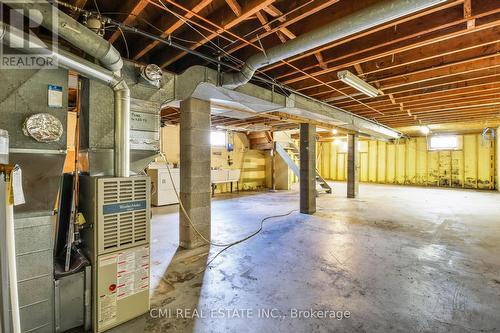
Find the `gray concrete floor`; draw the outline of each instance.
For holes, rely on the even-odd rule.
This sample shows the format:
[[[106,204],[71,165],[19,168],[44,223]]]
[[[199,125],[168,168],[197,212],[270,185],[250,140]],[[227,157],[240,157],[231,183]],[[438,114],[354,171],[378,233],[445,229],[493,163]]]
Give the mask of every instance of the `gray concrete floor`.
[[[152,224],[152,279],[151,312],[112,331],[117,332],[419,332],[487,332],[500,331],[500,193],[475,191],[361,184],[359,199],[345,199],[346,188],[344,183],[334,183],[334,194],[318,197],[318,212],[312,216],[297,213],[268,221],[261,234],[224,252],[204,271],[206,263],[220,249],[205,247],[190,251],[177,249],[178,225],[177,207],[155,208]],[[258,228],[260,219],[269,215],[285,213],[298,207],[298,192],[258,193],[239,195],[217,195],[213,202],[212,213],[213,240],[223,242],[236,240]],[[307,310],[350,311],[350,317],[346,319],[291,318],[293,309]],[[258,314],[260,309],[266,309],[278,318],[263,318]],[[198,318],[192,318],[194,309],[198,310]]]

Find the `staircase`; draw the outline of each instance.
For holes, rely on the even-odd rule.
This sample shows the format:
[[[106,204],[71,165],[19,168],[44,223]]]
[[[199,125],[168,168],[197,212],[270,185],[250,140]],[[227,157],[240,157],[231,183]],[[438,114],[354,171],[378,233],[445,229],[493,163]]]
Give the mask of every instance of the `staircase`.
[[[276,151],[287,164],[294,174],[298,177],[300,177],[300,171],[299,167],[295,162],[293,158],[295,157],[299,157],[300,153],[298,148],[292,142],[284,143],[276,142]],[[328,183],[322,178],[317,169],[315,171],[315,176],[316,184],[320,186],[323,189],[319,191],[316,188],[316,192],[318,196],[321,192],[325,193],[332,194],[332,189]],[[286,148],[283,146],[286,145]]]
[[[273,140],[272,133],[269,131],[261,131],[257,132],[250,132],[247,136],[249,140],[250,145],[250,149],[261,150],[269,150],[273,148]]]

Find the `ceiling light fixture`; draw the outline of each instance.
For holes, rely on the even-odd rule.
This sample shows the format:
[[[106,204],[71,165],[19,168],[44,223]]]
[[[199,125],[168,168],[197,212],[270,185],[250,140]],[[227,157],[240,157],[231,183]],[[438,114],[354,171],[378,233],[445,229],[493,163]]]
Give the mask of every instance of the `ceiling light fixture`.
[[[348,85],[365,94],[370,97],[376,97],[382,94],[382,92],[352,73],[346,70],[338,71],[337,75],[340,80]]]
[[[338,134],[338,130],[337,129],[333,129],[332,128],[331,133],[335,135]]]

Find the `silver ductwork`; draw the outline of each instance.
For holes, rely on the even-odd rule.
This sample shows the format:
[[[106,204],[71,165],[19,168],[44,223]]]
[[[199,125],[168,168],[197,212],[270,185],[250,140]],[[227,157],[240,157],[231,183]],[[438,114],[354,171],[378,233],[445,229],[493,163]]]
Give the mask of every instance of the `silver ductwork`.
[[[312,120],[374,137],[383,140],[395,139],[400,137],[401,133],[389,127],[331,105],[295,92],[285,95],[273,90],[249,83],[242,86],[236,90],[226,88],[218,86],[219,74],[216,70],[200,66],[192,66],[183,73],[176,76],[171,88],[174,93],[170,101],[166,102],[163,106],[179,107],[181,101],[191,97],[212,102],[211,109],[212,114],[238,119],[246,119],[272,112],[277,112],[299,117],[306,120]]]
[[[100,81],[106,84],[112,88],[114,92],[115,135],[114,154],[114,174],[118,177],[128,177],[130,174],[130,92],[126,83],[122,78],[111,71],[103,68],[71,53],[60,49],[54,50],[48,50],[44,44],[37,39],[30,38],[22,31],[0,21],[2,42],[6,45],[24,45],[23,51],[27,53],[34,53],[39,54],[41,49],[44,49],[58,66],[71,70],[73,70],[86,77]],[[95,38],[101,38],[94,34]]]
[[[114,142],[115,140],[114,151],[114,173],[116,177],[129,177],[130,173],[130,91],[124,80],[122,80],[112,87],[114,95],[115,107],[114,121],[115,135]]]
[[[68,15],[61,11],[56,9],[53,5],[46,1],[41,0],[35,1],[27,1],[9,2],[9,6],[16,9],[22,9],[26,14],[30,11],[37,11],[42,15],[43,19],[40,23],[41,25],[57,34],[60,37],[100,61],[103,66],[109,70],[118,73],[123,66],[123,62],[120,53],[107,41],[103,39],[94,32],[88,29],[84,26]]]
[[[277,62],[355,34],[428,8],[445,2],[448,0],[390,0],[388,1],[380,1],[373,5],[361,10],[341,18],[311,31],[285,43],[266,50],[251,57],[247,60],[239,72],[224,74],[223,79],[222,86],[226,88],[233,89],[247,83],[258,69]]]

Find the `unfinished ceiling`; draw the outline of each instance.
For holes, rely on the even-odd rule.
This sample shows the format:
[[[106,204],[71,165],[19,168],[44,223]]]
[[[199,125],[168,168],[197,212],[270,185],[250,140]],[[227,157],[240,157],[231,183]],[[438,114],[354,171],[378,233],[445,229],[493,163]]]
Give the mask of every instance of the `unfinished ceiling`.
[[[500,123],[500,0],[463,0],[445,2],[441,5],[321,47],[264,68],[259,72],[302,93],[354,113],[392,127],[402,127],[476,121],[487,126]],[[102,14],[156,35],[168,38],[191,49],[239,66],[252,55],[294,38],[379,1],[319,0],[288,1],[258,0],[141,0],[121,2],[102,0],[96,2]],[[179,73],[195,64],[213,65],[200,58],[167,46],[159,42],[125,32],[123,37],[120,31],[110,28],[105,36],[119,48],[122,54],[135,61],[158,64],[165,69]],[[383,95],[375,98],[368,97],[339,81],[336,73],[341,70],[349,70],[383,91]],[[96,10],[95,1],[76,0],[71,3],[86,10]],[[270,115],[250,120],[256,123],[265,123],[273,120],[282,125],[280,115]],[[217,122],[242,125],[241,121],[220,118]]]

